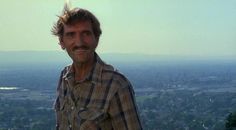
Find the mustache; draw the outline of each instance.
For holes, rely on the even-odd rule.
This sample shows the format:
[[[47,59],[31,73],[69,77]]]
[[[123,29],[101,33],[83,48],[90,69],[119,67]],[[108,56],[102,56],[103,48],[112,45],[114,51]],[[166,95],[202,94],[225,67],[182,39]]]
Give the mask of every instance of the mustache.
[[[87,46],[83,45],[81,46],[77,46],[73,47],[72,51],[74,51],[78,49],[82,49],[87,50],[90,48]]]

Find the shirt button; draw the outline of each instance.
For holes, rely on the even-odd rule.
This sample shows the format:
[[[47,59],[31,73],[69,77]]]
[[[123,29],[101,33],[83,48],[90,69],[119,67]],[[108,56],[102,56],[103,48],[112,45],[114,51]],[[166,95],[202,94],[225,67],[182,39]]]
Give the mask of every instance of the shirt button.
[[[71,109],[73,110],[74,108],[72,105]]]
[[[69,128],[72,128],[72,125],[70,123]]]

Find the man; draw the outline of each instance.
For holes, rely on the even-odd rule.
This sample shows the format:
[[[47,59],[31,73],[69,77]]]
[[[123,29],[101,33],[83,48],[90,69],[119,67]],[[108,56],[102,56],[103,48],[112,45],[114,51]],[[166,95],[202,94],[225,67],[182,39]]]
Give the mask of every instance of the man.
[[[105,64],[99,57],[95,51],[99,41],[99,38],[102,32],[100,28],[100,24],[96,17],[90,12],[88,10],[77,8],[70,10],[66,8],[53,28],[52,33],[57,36],[58,36],[61,48],[66,50],[73,62],[72,65],[67,66],[61,73],[61,74],[57,90],[57,98],[55,102],[56,120],[56,128],[59,130],[140,130],[142,129],[136,107],[133,89],[127,78],[118,72],[110,65]]]

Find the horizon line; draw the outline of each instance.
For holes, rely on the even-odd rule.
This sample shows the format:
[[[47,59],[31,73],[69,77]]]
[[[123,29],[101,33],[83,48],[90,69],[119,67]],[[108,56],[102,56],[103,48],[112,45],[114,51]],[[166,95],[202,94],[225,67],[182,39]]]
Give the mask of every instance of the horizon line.
[[[98,54],[103,55],[124,55],[122,56],[126,55],[133,56],[131,55],[143,56],[147,56],[148,58],[156,56],[154,57],[158,58],[156,57],[175,58],[189,58],[212,59],[221,59],[236,60],[236,55],[197,55],[191,54],[193,55],[181,54],[183,55],[177,54],[149,54],[134,52],[129,52],[131,53],[125,52],[97,52]],[[65,53],[65,51],[63,50],[0,50],[0,53],[13,53],[11,52],[18,53],[24,53],[31,52],[29,53],[39,52],[37,53],[44,52],[54,52]]]

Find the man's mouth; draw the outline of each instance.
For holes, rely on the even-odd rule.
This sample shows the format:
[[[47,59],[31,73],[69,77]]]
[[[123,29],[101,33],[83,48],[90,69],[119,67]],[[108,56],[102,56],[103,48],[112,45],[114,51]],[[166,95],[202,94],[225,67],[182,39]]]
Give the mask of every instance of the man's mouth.
[[[78,53],[87,52],[89,50],[80,49],[78,49],[73,52]]]
[[[89,47],[85,46],[81,46],[79,47],[77,46],[73,48],[73,51],[85,51],[89,50]]]
[[[81,46],[79,47],[77,46],[73,48],[73,52],[80,53],[81,53],[85,52],[89,50],[89,47],[85,46]]]

